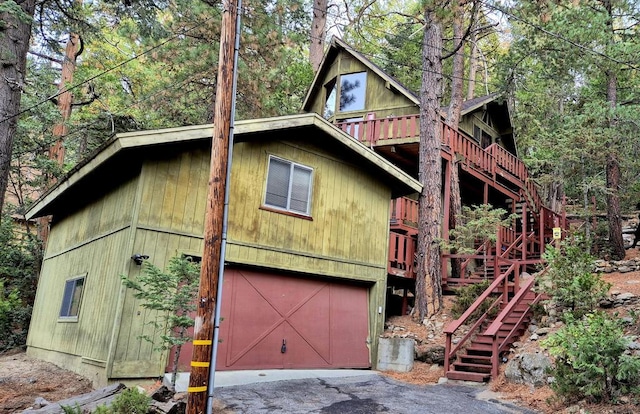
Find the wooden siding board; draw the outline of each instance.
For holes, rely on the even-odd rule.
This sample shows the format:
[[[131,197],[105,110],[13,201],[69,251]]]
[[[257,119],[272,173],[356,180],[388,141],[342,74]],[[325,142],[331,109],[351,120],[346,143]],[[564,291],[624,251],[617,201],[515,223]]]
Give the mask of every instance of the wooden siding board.
[[[240,143],[235,146],[240,148],[235,153],[232,175],[231,206],[243,206],[230,209],[229,235],[231,239],[244,242],[263,244],[270,247],[286,249],[293,245],[303,253],[318,252],[322,255],[356,261],[372,260],[379,265],[386,264],[386,251],[383,247],[373,246],[370,241],[373,236],[379,236],[381,228],[385,235],[388,230],[388,218],[381,215],[379,210],[386,211],[390,196],[389,190],[369,175],[363,173],[355,166],[336,159],[318,148],[277,142],[264,143]],[[268,153],[315,168],[312,201],[312,220],[306,220],[275,212],[260,210],[267,167],[266,162],[268,158]],[[245,170],[245,163],[261,164],[258,180],[251,169]],[[272,253],[256,253],[258,262],[273,259]]]
[[[44,349],[49,349],[99,360],[105,360],[113,321],[111,317],[117,297],[111,293],[119,287],[118,265],[123,259],[121,246],[125,245],[127,231],[123,230],[43,262],[42,272],[29,337],[28,345]],[[60,322],[58,318],[65,282],[68,278],[84,274],[87,275],[77,322]],[[110,252],[105,261],[95,259],[98,255],[102,256],[103,252]],[[53,227],[52,234],[57,230]]]

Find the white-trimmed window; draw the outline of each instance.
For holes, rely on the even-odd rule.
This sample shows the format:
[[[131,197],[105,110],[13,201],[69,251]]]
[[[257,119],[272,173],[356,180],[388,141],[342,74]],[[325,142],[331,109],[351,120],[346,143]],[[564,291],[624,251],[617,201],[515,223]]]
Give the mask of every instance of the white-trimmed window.
[[[65,285],[62,303],[59,316],[62,319],[77,320],[85,284],[86,274],[66,280]]]
[[[313,169],[296,163],[272,156],[269,156],[269,161],[265,202],[266,206],[296,213],[306,215],[310,215],[310,204]]]

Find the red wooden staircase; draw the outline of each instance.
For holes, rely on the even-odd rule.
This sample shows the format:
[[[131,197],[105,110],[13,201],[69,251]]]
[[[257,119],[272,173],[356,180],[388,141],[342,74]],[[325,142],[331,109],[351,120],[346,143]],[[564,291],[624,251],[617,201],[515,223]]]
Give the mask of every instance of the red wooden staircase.
[[[445,352],[445,374],[448,379],[484,382],[498,375],[501,356],[526,330],[531,317],[531,306],[541,300],[541,295],[536,293],[532,290],[535,280],[531,277],[524,281],[520,280],[520,264],[504,259],[500,259],[511,263],[507,270],[501,273],[485,291],[458,320],[454,321],[445,328],[446,337]],[[493,301],[486,312],[482,314],[466,333],[453,348],[453,336],[460,327],[465,324],[485,300]],[[501,309],[494,319],[490,315],[494,309]]]

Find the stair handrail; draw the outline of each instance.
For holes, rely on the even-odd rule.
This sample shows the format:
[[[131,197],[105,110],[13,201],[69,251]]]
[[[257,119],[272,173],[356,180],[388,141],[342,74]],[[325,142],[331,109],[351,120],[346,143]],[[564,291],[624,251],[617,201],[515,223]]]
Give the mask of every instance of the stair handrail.
[[[524,298],[532,289],[537,278],[534,276],[523,285],[519,289],[513,298],[509,301],[505,307],[487,328],[483,334],[492,337],[492,377],[497,378],[499,371],[499,353],[508,342],[515,334],[527,315],[529,311],[523,313],[517,322],[505,338],[500,342],[497,334],[504,321],[513,311],[517,305],[521,303]],[[542,293],[538,293],[530,305],[538,303],[542,297]],[[543,274],[547,270],[546,268],[539,274]]]
[[[445,349],[445,372],[447,372],[449,367],[450,361],[452,357],[469,338],[474,331],[480,324],[476,323],[462,339],[461,339],[453,350],[451,349],[452,341],[452,336],[467,320],[494,291],[499,288],[501,284],[507,285],[507,277],[512,272],[515,267],[515,263],[512,263],[510,267],[505,272],[500,274],[489,286],[457,320],[453,321],[446,326],[443,332],[446,334]],[[496,299],[491,308],[496,305],[496,302],[502,302],[505,298],[504,294]],[[483,316],[486,318],[487,311]]]

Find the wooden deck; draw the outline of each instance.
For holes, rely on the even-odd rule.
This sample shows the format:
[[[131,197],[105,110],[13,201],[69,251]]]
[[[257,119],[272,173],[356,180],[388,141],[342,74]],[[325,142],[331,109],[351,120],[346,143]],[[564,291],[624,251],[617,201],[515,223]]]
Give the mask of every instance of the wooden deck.
[[[512,200],[520,204],[519,233],[512,229],[501,229],[495,249],[508,249],[512,256],[523,262],[539,257],[547,243],[551,240],[554,226],[565,228],[566,218],[545,207],[524,163],[497,143],[483,148],[472,138],[442,123],[442,134],[441,155],[444,160],[450,161],[455,157],[460,163],[462,169],[485,185],[496,190]],[[397,164],[416,174],[419,142],[419,114],[378,119],[371,119],[336,123],[339,128]],[[418,215],[417,201],[406,198],[391,201],[389,257],[388,275],[410,278],[415,278],[414,257],[416,242]],[[451,257],[443,256],[443,283],[447,284],[447,272],[446,263]],[[447,215],[448,201],[445,199],[445,215]]]

